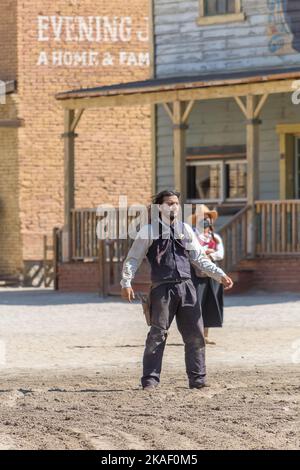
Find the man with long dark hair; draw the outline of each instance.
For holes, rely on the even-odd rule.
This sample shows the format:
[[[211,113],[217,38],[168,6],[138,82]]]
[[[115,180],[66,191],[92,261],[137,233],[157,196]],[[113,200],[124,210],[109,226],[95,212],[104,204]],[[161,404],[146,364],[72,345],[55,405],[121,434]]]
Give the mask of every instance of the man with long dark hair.
[[[206,371],[205,366],[205,345],[203,324],[200,306],[198,302],[195,288],[191,279],[191,263],[207,274],[223,284],[227,289],[232,287],[233,282],[224,272],[208,259],[197,240],[191,226],[177,220],[180,207],[179,202],[180,192],[165,190],[156,195],[152,201],[159,209],[158,230],[154,226],[154,221],[142,227],[135,240],[124,263],[121,282],[123,298],[131,302],[135,297],[134,292],[131,286],[131,282],[145,255],[150,263],[152,285],[150,293],[151,319],[151,326],[147,338],[143,361],[143,375],[141,380],[143,388],[147,390],[153,389],[159,384],[164,350],[168,331],[175,316],[177,325],[184,341],[186,369],[190,387],[199,389],[205,386]]]

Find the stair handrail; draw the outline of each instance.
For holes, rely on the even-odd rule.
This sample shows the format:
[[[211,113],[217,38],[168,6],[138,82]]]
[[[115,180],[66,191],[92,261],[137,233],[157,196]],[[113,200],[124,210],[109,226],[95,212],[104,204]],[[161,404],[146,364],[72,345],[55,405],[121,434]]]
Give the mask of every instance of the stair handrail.
[[[251,205],[246,205],[236,214],[222,227],[220,228],[219,233],[223,239],[225,247],[225,256],[223,262],[220,263],[226,272],[230,272],[242,259],[246,258],[247,254],[248,234],[248,228],[246,222],[244,229],[245,233],[243,234],[245,238],[241,240],[238,233],[233,234],[233,230],[237,230],[237,226],[240,221],[251,209]],[[228,243],[227,235],[229,230],[231,230],[231,239],[229,239],[229,248]],[[242,243],[244,248],[241,254],[239,248]]]
[[[252,208],[251,207],[250,205],[249,205],[247,205],[244,207],[228,221],[225,225],[220,228],[219,231],[220,235],[221,235],[223,231],[224,231],[237,220],[245,213]]]

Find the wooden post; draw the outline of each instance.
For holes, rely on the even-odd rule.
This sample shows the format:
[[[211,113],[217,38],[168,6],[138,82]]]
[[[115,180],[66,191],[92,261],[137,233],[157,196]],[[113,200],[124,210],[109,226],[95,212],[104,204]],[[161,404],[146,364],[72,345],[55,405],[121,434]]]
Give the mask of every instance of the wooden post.
[[[47,287],[47,277],[48,273],[47,256],[47,235],[44,235],[43,238],[43,275],[44,287]]]
[[[251,207],[248,220],[249,240],[248,250],[250,255],[254,258],[256,250],[256,215],[255,202],[258,198],[259,194],[259,126],[261,123],[256,112],[256,104],[257,98],[250,94],[247,98],[247,163],[248,161],[247,180],[248,203]]]
[[[69,109],[65,109],[64,122],[64,134],[61,136],[65,139],[64,148],[64,217],[63,240],[63,245],[62,254],[63,262],[67,262],[71,260],[72,254],[71,245],[72,247],[72,229],[71,210],[75,208],[74,186],[75,180],[75,164],[74,160],[75,156],[75,139],[77,136],[75,130],[82,116],[84,109],[79,109],[75,115],[75,110]]]
[[[105,240],[99,240],[98,243],[98,251],[99,255],[98,259],[99,265],[99,277],[100,283],[99,288],[100,292],[100,296],[105,297],[108,295],[107,271],[106,254],[106,245]]]
[[[259,126],[261,122],[259,118],[261,112],[267,100],[269,95],[266,93],[259,98],[254,95],[248,95],[247,98],[246,105],[241,97],[234,97],[237,103],[247,120],[247,160],[248,164],[247,175],[247,184],[248,204],[250,208],[248,220],[248,254],[254,257],[256,253],[256,210],[255,203],[258,199],[259,195]]]
[[[152,194],[156,194],[157,186],[157,151],[156,144],[157,134],[156,130],[157,120],[157,109],[156,105],[151,105],[151,153],[152,169],[152,173],[151,177],[152,179],[151,184],[151,188]]]
[[[54,290],[58,290],[58,250],[59,252],[58,243],[58,234],[59,230],[55,227],[53,230],[52,234],[53,250],[53,276]]]
[[[195,104],[195,100],[192,100],[186,103],[177,100],[173,102],[173,110],[165,101],[163,104],[165,111],[172,121],[173,127],[173,148],[174,182],[174,188],[181,192],[181,203],[185,204],[187,196],[186,185],[186,131],[188,128],[187,122],[190,114]]]
[[[187,196],[186,191],[186,163],[185,159],[186,145],[186,130],[188,127],[186,123],[183,119],[185,108],[184,103],[179,101],[175,101],[173,105],[173,146],[174,168],[174,186],[176,190],[180,191],[181,195],[181,202],[183,205],[186,201]]]
[[[180,191],[181,195],[181,203],[184,204],[187,198],[186,181],[186,131],[188,128],[187,122],[196,100],[190,100],[188,103],[177,100],[173,102],[173,111],[165,101],[163,104],[164,108],[171,120],[173,125],[173,150],[174,172],[174,186],[176,190]]]
[[[64,139],[64,217],[63,240],[63,249],[62,253],[63,257],[63,262],[68,262],[71,258],[71,211],[74,207],[74,166],[75,144],[75,133],[71,130],[75,115],[74,110],[65,110],[64,127],[65,131],[63,135]]]

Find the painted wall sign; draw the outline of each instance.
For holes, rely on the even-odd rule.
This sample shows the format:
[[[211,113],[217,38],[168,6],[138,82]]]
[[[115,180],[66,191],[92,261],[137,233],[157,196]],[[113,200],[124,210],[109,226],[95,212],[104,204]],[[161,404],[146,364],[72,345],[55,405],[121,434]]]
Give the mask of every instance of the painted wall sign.
[[[294,51],[300,52],[300,4],[299,0],[267,0],[268,16],[268,34],[270,38],[269,45],[270,52],[276,54],[286,54],[296,52]]]
[[[150,63],[150,57],[149,52],[138,52],[118,49],[118,52],[114,52],[114,46],[120,44],[127,44],[140,42],[147,43],[149,39],[148,16],[139,27],[135,26],[132,17],[85,16],[52,16],[38,15],[37,20],[37,40],[42,44],[47,44],[51,47],[40,51],[37,62],[38,66],[59,66],[82,67],[112,66],[116,65],[142,67],[148,67]],[[90,47],[84,49],[85,44]],[[75,43],[79,48],[74,48]]]
[[[296,51],[300,52],[300,0],[283,0],[283,4],[286,21],[290,28],[293,37],[292,40],[292,46]]]

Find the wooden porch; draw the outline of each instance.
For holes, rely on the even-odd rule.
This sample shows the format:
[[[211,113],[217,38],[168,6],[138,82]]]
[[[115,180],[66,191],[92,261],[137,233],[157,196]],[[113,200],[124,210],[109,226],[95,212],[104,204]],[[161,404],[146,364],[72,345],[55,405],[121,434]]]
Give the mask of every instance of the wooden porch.
[[[255,256],[284,255],[300,255],[300,200],[287,200],[285,201],[255,201],[256,230],[255,237]],[[96,236],[97,214],[95,209],[75,209],[71,211],[72,229],[71,261],[97,260],[99,256],[99,242]],[[247,229],[249,216],[251,208],[247,205],[238,212],[229,222],[221,228],[220,232],[227,247],[227,269],[231,269],[242,258],[251,256]],[[106,245],[117,244],[120,253],[117,257],[122,259],[122,255],[127,252],[131,242],[127,239],[115,241],[108,240],[100,242]],[[132,217],[128,218],[132,223]],[[119,214],[117,218],[119,223]]]
[[[251,254],[251,246],[248,235],[249,234],[248,225],[251,208],[247,205],[234,216],[229,223],[223,226],[220,231],[225,247],[226,257],[222,265],[223,269],[227,272],[233,273],[239,270],[240,263],[246,260],[254,260],[270,258],[285,259],[291,257],[300,261],[300,201],[287,200],[285,201],[255,201],[255,222],[256,230],[254,235],[255,249],[255,254]],[[72,230],[71,257],[71,263],[94,263],[98,264],[99,280],[99,292],[103,295],[115,294],[119,292],[120,288],[119,284],[122,265],[131,244],[130,240],[110,239],[99,241],[96,236],[97,213],[95,209],[73,209],[71,213]],[[147,287],[149,280],[147,263],[142,267],[137,277],[136,282],[140,290]],[[57,247],[57,253],[62,252]],[[62,257],[57,261],[62,263]]]
[[[96,209],[82,210],[74,208],[74,178],[76,128],[86,109],[119,106],[127,106],[150,105],[152,110],[152,171],[153,192],[156,192],[155,118],[154,107],[159,104],[163,106],[173,128],[173,161],[174,187],[182,193],[182,204],[187,201],[186,160],[186,132],[188,128],[190,115],[196,101],[207,100],[217,100],[221,98],[233,99],[240,110],[245,123],[246,134],[247,180],[247,203],[221,230],[226,250],[226,259],[223,266],[226,271],[230,272],[237,268],[240,262],[245,259],[254,259],[272,256],[281,257],[289,255],[300,256],[300,200],[289,199],[288,181],[290,168],[288,157],[288,137],[291,130],[300,132],[300,124],[278,127],[281,154],[280,193],[281,200],[271,201],[260,201],[258,184],[259,166],[261,113],[271,94],[292,93],[295,80],[300,77],[300,70],[276,71],[269,71],[259,74],[235,74],[211,77],[170,78],[73,91],[58,94],[57,98],[64,109],[65,117],[65,131],[63,135],[65,142],[65,220],[63,232],[62,261],[66,263],[83,261],[98,262],[102,280],[99,289],[103,294],[110,293],[110,286],[118,285],[121,267],[130,242],[122,240],[110,240],[96,242]]]

